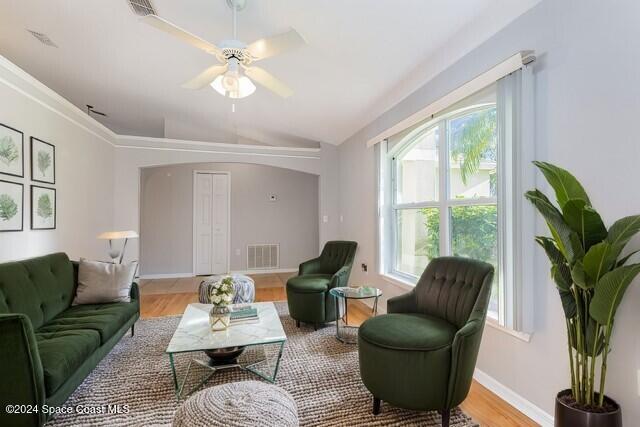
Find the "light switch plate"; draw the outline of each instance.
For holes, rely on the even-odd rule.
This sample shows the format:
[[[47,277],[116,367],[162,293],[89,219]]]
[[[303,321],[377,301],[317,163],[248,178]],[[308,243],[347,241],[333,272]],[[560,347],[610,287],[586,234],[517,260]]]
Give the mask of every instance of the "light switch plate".
[[[329,219],[330,218],[326,215],[324,215],[323,218],[323,223],[328,223]]]
[[[241,254],[241,249],[236,249],[235,252],[236,256],[240,256]]]

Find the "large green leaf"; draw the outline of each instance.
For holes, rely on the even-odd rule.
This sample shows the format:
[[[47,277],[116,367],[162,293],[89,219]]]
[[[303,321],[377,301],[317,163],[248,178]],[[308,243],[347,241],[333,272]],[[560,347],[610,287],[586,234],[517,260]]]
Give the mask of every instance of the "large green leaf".
[[[558,264],[567,262],[566,258],[562,254],[559,250],[554,240],[548,237],[544,236],[536,236],[535,240],[545,251],[552,264]]]
[[[607,237],[607,230],[599,214],[582,199],[571,199],[566,202],[562,208],[563,217],[565,221],[578,235],[583,243],[583,247],[587,250],[593,245],[602,241]]]
[[[626,245],[633,236],[640,231],[640,215],[635,215],[622,218],[615,222],[609,229],[607,239],[606,239],[609,243],[614,244]]]
[[[582,261],[577,260],[571,269],[571,276],[574,283],[582,289],[587,290],[593,288],[595,282],[586,275]]]
[[[590,201],[583,187],[573,175],[566,170],[546,162],[534,161],[534,165],[538,167],[554,190],[559,206],[563,209],[566,202],[571,199],[583,199],[587,205],[591,205]]]
[[[561,300],[565,317],[570,319],[576,316],[577,310],[575,300],[570,290],[571,282],[566,280],[565,274],[569,274],[569,280],[571,275],[568,273],[568,269],[565,264],[564,266],[567,273],[562,273],[562,267],[554,264],[551,268],[551,275],[556,284]]]
[[[618,244],[613,245],[606,241],[594,245],[588,250],[583,259],[583,263],[585,272],[594,282],[598,282],[602,276],[614,267],[616,260],[622,249],[622,245]]]
[[[584,254],[579,238],[575,232],[568,225],[560,212],[549,200],[543,193],[536,189],[525,193],[525,197],[532,202],[544,218],[559,250],[571,265],[577,259],[581,258]]]
[[[623,297],[626,290],[635,277],[640,273],[640,264],[631,264],[631,265],[620,267],[605,274],[596,285],[594,296],[589,307],[589,313],[599,324],[606,325],[612,323],[617,309]]]

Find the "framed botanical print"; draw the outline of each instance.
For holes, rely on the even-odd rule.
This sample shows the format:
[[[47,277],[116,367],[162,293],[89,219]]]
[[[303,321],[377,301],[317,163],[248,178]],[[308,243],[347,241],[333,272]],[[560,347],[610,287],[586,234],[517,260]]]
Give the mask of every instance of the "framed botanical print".
[[[34,137],[31,137],[31,178],[33,181],[51,184],[55,184],[55,146],[51,144]]]
[[[52,188],[42,187],[35,185],[31,185],[31,229],[36,230],[48,230],[56,228],[56,190]]]
[[[18,177],[24,177],[24,138],[23,133],[6,125],[0,124],[0,174],[8,175]]]
[[[23,226],[24,188],[22,184],[0,180],[0,232],[21,231],[23,230]]]

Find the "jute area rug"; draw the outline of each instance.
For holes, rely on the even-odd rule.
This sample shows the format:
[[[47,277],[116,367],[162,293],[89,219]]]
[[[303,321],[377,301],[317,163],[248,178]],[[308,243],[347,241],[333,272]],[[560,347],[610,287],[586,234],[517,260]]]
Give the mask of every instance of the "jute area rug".
[[[276,384],[289,392],[296,400],[301,426],[440,426],[441,416],[435,412],[416,412],[399,409],[383,403],[381,412],[377,417],[371,414],[371,396],[361,381],[359,374],[357,346],[340,343],[335,337],[335,330],[331,325],[314,332],[313,327],[303,325],[299,330],[288,315],[286,303],[276,303],[288,339],[281,362]],[[180,403],[176,398],[168,357],[164,352],[179,321],[179,316],[138,321],[134,338],[127,334],[66,402],[64,406],[85,408],[84,413],[103,405],[119,405],[121,414],[82,414],[58,415],[49,422],[47,426],[169,426]],[[209,387],[229,382],[258,379],[253,374],[237,369],[217,372],[204,387]],[[451,426],[465,427],[477,425],[465,414],[457,408],[451,414]],[[176,362],[178,372],[184,372],[192,356],[180,355]]]

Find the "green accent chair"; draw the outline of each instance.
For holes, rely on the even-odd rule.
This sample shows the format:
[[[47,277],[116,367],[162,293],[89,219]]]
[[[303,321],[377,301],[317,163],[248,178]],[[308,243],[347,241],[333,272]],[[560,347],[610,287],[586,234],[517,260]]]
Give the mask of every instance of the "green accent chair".
[[[78,263],[72,263],[64,252],[20,261],[0,264],[0,426],[42,426],[48,418],[42,411],[42,405],[61,406],[74,391],[118,342],[130,328],[133,335],[133,326],[139,317],[139,294],[137,284],[133,283],[131,290],[131,302],[80,305],[72,306],[77,285]],[[37,406],[39,411],[25,414],[9,414],[4,410],[8,404]]]
[[[482,336],[491,291],[494,268],[489,264],[471,259],[455,257],[443,257],[431,260],[412,292],[387,300],[387,314],[367,319],[358,330],[358,344],[360,372],[363,382],[373,396],[373,414],[379,414],[381,401],[385,401],[394,406],[412,410],[438,410],[442,415],[442,426],[449,426],[450,411],[465,399],[469,391]]]
[[[357,247],[357,242],[349,241],[328,241],[319,257],[300,264],[299,269],[299,275],[291,278],[287,282],[286,289],[290,316],[294,319],[299,328],[301,322],[312,323],[315,329],[321,324],[336,320],[335,304],[328,291],[335,287],[347,286]]]

